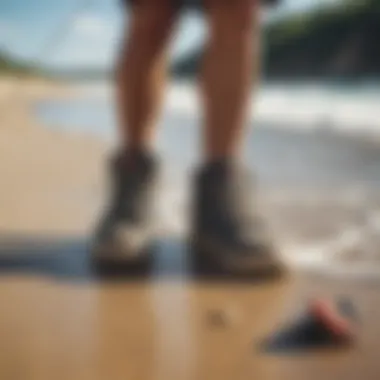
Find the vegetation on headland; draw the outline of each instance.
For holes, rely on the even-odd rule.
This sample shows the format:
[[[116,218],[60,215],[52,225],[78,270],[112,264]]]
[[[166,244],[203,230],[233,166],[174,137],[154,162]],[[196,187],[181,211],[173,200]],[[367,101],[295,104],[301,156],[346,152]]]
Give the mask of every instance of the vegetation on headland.
[[[0,51],[0,75],[6,75],[29,76],[34,76],[38,74],[38,70],[32,67],[26,63],[21,62]]]
[[[265,77],[286,79],[287,78],[356,77],[380,75],[380,0],[346,0],[334,6],[317,9],[307,13],[292,15],[282,20],[274,22],[266,26],[264,33],[263,64]],[[202,56],[202,48],[174,66],[174,73],[178,76],[193,76],[198,69]]]

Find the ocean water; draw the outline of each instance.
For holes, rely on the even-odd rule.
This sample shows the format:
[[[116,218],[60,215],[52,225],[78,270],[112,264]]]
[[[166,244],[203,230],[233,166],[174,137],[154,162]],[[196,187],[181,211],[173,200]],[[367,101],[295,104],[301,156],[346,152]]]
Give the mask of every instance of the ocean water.
[[[245,160],[254,170],[259,180],[261,206],[265,211],[285,259],[292,265],[306,269],[367,278],[371,276],[380,277],[380,109],[380,92],[378,84],[369,82],[358,85],[335,85],[315,83],[265,85],[253,94],[249,126],[245,144]],[[191,174],[200,159],[201,123],[201,109],[194,87],[188,83],[177,83],[170,86],[159,129],[157,146],[164,164],[164,185],[159,206],[162,233],[182,234],[186,233],[191,191]],[[92,134],[111,141],[116,140],[113,94],[113,87],[107,83],[98,83],[79,87],[76,98],[62,101],[50,99],[35,104],[35,113],[45,126],[75,134]]]
[[[277,123],[292,128],[309,129],[331,128],[349,133],[370,134],[380,134],[380,82],[372,81],[359,84],[336,85],[325,83],[311,83],[289,84],[285,83],[267,84],[252,93],[252,99],[250,108],[252,122],[261,123]],[[113,89],[112,84],[101,82],[81,86],[77,89],[82,98],[63,102],[51,100],[38,104],[36,108],[37,115],[48,123],[58,125],[68,130],[100,134],[104,136],[111,136],[115,122],[113,106]],[[174,84],[169,88],[164,116],[171,112],[180,112],[198,120],[201,112],[201,108],[197,99],[197,92],[193,85],[186,82]]]

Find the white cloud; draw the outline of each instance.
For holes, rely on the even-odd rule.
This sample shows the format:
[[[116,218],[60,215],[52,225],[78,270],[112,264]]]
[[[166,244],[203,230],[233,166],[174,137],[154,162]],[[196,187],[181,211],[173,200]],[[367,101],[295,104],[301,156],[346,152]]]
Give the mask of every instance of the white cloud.
[[[97,36],[101,35],[108,34],[113,30],[112,26],[108,20],[97,15],[89,13],[84,13],[77,16],[76,17],[73,24],[75,32],[83,35],[90,36]]]

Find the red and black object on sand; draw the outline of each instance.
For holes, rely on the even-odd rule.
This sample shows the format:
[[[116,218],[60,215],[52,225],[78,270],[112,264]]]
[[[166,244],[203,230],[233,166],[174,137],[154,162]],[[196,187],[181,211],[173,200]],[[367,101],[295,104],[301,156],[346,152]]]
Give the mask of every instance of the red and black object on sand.
[[[316,298],[309,301],[304,312],[287,326],[281,328],[263,342],[261,348],[264,352],[269,353],[303,352],[317,349],[347,347],[352,345],[356,340],[359,320],[358,315],[352,302],[347,299],[340,299],[336,301],[323,298]]]
[[[321,330],[327,338],[330,337],[331,341],[338,343],[349,343],[354,341],[357,337],[358,317],[353,305],[349,300],[341,299],[336,302],[322,298],[318,298],[310,301],[307,313],[311,322],[315,325],[315,328]]]

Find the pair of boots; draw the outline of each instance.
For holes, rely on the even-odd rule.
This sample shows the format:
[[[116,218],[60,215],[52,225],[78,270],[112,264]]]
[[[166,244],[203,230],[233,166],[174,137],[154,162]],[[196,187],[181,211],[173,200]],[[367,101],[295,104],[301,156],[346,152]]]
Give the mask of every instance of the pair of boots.
[[[254,196],[254,190],[248,174],[239,167],[229,162],[220,161],[206,165],[200,169],[195,178],[194,197],[192,209],[191,237],[190,241],[197,258],[203,259],[217,268],[229,272],[241,272],[246,273],[276,269],[279,263],[262,220],[258,215],[255,205],[251,201]],[[155,219],[153,213],[158,180],[158,165],[152,154],[138,153],[129,157],[117,158],[112,164],[113,189],[109,208],[102,219],[95,238],[93,253],[97,261],[106,263],[125,264],[136,264],[144,261],[155,237]]]

